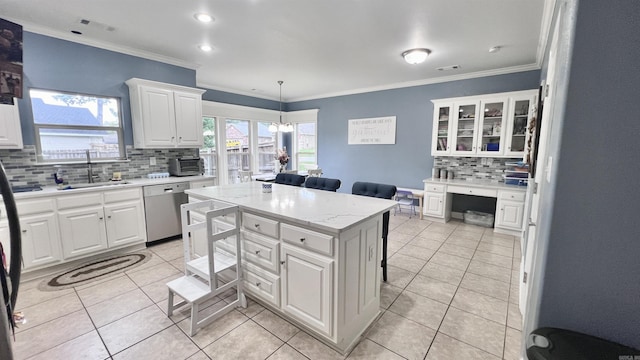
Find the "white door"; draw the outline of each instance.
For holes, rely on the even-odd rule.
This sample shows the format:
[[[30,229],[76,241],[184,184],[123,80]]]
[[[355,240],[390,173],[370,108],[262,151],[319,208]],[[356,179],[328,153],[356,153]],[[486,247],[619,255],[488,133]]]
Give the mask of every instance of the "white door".
[[[60,247],[60,241],[58,228],[54,213],[49,214],[26,217],[21,219],[22,242],[22,251],[24,267],[26,269],[60,261],[62,258]]]
[[[172,91],[144,86],[140,86],[142,105],[141,103],[144,133],[144,139],[145,145],[155,147],[162,146],[175,147],[176,143],[176,132],[175,109]]]
[[[328,336],[332,335],[333,269],[333,260],[293,246],[282,244],[282,253],[281,260],[285,262],[282,267],[282,310],[307,325]]]
[[[454,122],[452,125],[452,131],[450,139],[454,142],[451,145],[451,154],[458,155],[467,156],[476,154],[478,117],[479,102],[474,102],[470,103],[463,103],[455,104],[454,111]]]
[[[442,155],[450,154],[450,144],[449,142],[451,138],[450,134],[452,130],[452,122],[453,124],[452,112],[453,104],[448,103],[446,104],[434,104],[434,113],[432,135],[432,149],[431,153],[433,156]]]
[[[107,248],[107,241],[104,220],[104,211],[102,206],[97,207],[88,207],[75,210],[63,211],[59,211],[59,223],[61,232],[64,259],[67,259],[100,251]]]
[[[533,275],[533,267],[535,256],[537,233],[536,225],[539,220],[539,200],[545,188],[546,171],[551,165],[552,159],[548,157],[547,153],[549,134],[552,122],[551,114],[554,106],[554,99],[555,85],[554,81],[557,63],[556,59],[558,46],[559,23],[556,23],[550,48],[549,63],[546,82],[543,86],[540,102],[544,104],[542,113],[540,134],[535,134],[540,138],[536,164],[535,179],[530,179],[526,197],[526,214],[522,243],[522,257],[520,274],[519,308],[524,317],[526,313],[526,306]],[[561,18],[560,13],[557,18]]]
[[[146,237],[146,232],[144,224],[144,217],[141,202],[138,201],[124,203],[105,205],[104,207],[106,218],[106,227],[108,244],[109,248],[121,245],[144,241]]]
[[[496,98],[494,99],[485,99],[481,101],[480,105],[476,145],[478,154],[493,156],[501,156],[504,152],[504,135],[506,122],[505,119],[507,115],[507,108],[508,98]]]
[[[426,193],[425,198],[425,205],[424,214],[435,217],[444,218],[444,194],[438,193]]]
[[[178,92],[174,92],[175,110],[175,115],[177,142],[178,147],[187,147],[198,148],[203,146],[203,124],[201,104],[201,95],[197,94]]]
[[[521,231],[523,219],[524,203],[519,201],[498,200],[497,209],[496,223],[496,227],[509,228],[514,230]]]

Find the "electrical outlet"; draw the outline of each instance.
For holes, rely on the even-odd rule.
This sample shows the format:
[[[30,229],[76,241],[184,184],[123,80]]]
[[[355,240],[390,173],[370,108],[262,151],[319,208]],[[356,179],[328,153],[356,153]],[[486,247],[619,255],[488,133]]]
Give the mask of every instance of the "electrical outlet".
[[[149,158],[150,162],[151,167],[152,166],[156,165],[156,157],[151,157]]]

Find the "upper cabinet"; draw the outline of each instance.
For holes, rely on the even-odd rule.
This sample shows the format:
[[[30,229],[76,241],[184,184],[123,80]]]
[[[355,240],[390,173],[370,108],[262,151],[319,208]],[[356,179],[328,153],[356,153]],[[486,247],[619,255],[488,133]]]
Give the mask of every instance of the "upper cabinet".
[[[0,105],[0,149],[23,149],[23,144],[18,106],[16,99],[14,99],[14,105]]]
[[[433,128],[431,154],[435,156],[503,157],[523,157],[528,137],[527,127],[532,116],[537,90],[524,91],[445,99],[433,100],[434,106]]]
[[[134,147],[139,148],[198,148],[203,146],[202,97],[204,90],[134,78],[125,82],[129,87],[134,140]]]

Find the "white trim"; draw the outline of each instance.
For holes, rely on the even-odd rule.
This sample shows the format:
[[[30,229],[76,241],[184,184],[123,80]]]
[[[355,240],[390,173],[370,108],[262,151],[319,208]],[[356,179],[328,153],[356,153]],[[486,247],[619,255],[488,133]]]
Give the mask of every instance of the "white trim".
[[[277,97],[259,93],[230,88],[212,84],[205,82],[200,81],[196,70],[196,85],[201,88],[204,88],[209,90],[220,91],[237,95],[241,95],[275,101],[279,101],[279,98]],[[283,98],[283,102],[287,99]]]
[[[549,37],[553,20],[553,16],[556,3],[556,0],[545,0],[544,5],[543,12],[542,21],[540,29],[540,35],[538,43],[537,54],[536,58],[538,66],[542,67],[547,46],[549,41]]]
[[[202,108],[203,116],[212,117],[221,117],[235,119],[249,119],[257,121],[270,122],[279,122],[279,111],[267,109],[244,106],[210,101],[202,101]]]
[[[196,63],[162,55],[156,53],[118,45],[112,43],[101,41],[88,39],[80,35],[54,30],[21,20],[7,18],[7,20],[22,24],[24,30],[35,33],[59,39],[103,49],[150,60],[157,61],[168,64],[183,67],[194,70],[198,69],[201,65]]]
[[[287,99],[287,103],[333,97],[387,90],[410,87],[440,83],[484,77],[522,72],[536,70],[538,70],[542,67],[536,63],[505,68],[488,70],[471,73],[455,75],[450,76],[419,80],[383,85],[357,89],[348,90],[311,96],[307,97],[291,98]]]

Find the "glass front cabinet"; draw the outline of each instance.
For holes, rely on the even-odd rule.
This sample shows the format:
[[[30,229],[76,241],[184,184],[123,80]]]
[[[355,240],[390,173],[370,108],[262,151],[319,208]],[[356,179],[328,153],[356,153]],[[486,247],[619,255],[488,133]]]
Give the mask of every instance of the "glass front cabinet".
[[[537,90],[515,92],[446,99],[433,100],[434,108],[432,143],[432,156],[503,157],[517,158],[524,156],[529,134],[528,125],[533,113]]]

